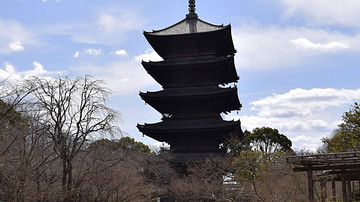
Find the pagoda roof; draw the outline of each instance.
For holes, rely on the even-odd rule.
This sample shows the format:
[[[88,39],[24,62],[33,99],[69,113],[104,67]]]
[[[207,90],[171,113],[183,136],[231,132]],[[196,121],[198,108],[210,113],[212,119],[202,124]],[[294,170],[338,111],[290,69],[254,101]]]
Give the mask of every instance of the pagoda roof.
[[[237,87],[225,88],[216,87],[210,86],[205,87],[175,88],[169,88],[161,91],[144,93],[140,93],[140,95],[144,101],[150,105],[162,114],[169,114],[173,115],[180,114],[188,114],[209,112],[210,113],[219,113],[223,112],[227,113],[234,110],[241,110],[241,105],[237,93]]]
[[[140,93],[141,97],[146,98],[158,98],[162,99],[163,98],[167,99],[176,98],[176,99],[190,97],[192,98],[197,97],[211,96],[212,97],[219,95],[230,94],[228,93],[233,93],[237,94],[237,87],[222,88],[215,86],[206,86],[202,87],[195,87],[173,88],[169,88],[164,90],[152,92],[142,93],[143,92]]]
[[[237,82],[239,78],[236,72],[236,69],[234,63],[234,56],[225,57],[221,57],[207,56],[205,57],[188,58],[181,60],[176,58],[158,62],[142,62],[143,66],[150,75],[159,83],[164,87],[198,86],[205,85],[212,85],[225,84],[235,82]]]
[[[153,30],[152,32],[148,32],[144,31],[145,34],[156,35],[177,35],[190,34],[217,31],[231,26],[229,25],[226,26],[222,25],[215,25],[198,18],[185,18],[179,22],[166,28],[158,30]]]
[[[143,32],[147,40],[153,48],[162,58],[166,59],[180,57],[190,57],[202,55],[210,55],[225,56],[234,54],[236,51],[234,47],[231,35],[231,25],[224,26],[222,25],[213,25],[197,18],[193,19],[186,19],[172,26],[161,30],[150,32]],[[188,24],[188,27],[183,25]]]
[[[167,60],[161,61],[151,61],[147,62],[142,60],[142,64],[156,66],[168,66],[170,65],[174,67],[192,66],[205,65],[210,65],[218,63],[231,62],[235,61],[233,55],[229,56],[222,57],[218,57],[211,55],[207,55],[209,56],[192,57],[184,58],[172,58]]]
[[[168,119],[158,123],[146,124],[142,125],[138,124],[137,126],[140,131],[150,137],[162,142],[168,142],[174,139],[180,138],[177,135],[188,136],[192,136],[195,134],[200,138],[211,134],[218,134],[217,138],[223,139],[225,135],[229,135],[223,133],[237,132],[241,133],[240,120],[234,121],[225,121],[221,119],[192,119],[174,120]]]

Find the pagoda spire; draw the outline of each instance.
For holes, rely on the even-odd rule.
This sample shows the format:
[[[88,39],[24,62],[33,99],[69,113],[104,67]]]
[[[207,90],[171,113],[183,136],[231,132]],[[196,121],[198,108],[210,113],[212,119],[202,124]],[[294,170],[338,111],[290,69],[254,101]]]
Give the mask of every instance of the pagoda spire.
[[[195,13],[196,9],[196,4],[195,0],[189,0],[189,6],[188,11],[189,9],[189,14],[186,15],[187,18],[196,18],[199,16]]]

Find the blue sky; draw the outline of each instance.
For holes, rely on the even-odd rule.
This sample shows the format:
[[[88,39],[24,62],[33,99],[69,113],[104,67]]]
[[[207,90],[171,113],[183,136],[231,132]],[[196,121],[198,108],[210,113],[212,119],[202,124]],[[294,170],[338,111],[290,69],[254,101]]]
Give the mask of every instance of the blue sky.
[[[353,103],[360,100],[359,62],[360,44],[360,0],[227,0],[223,1],[207,0],[197,0],[197,13],[201,19],[216,24],[231,24],[236,54],[236,65],[240,80],[238,84],[240,100],[244,106],[240,112],[228,115],[227,119],[241,119],[243,129],[266,126],[278,129],[292,140],[295,149],[308,149],[313,150],[320,146],[322,137],[329,136],[341,121],[342,113],[348,110]],[[135,139],[151,145],[160,144],[147,137],[143,137],[136,128],[137,123],[160,121],[161,115],[142,101],[138,95],[139,91],[158,90],[162,88],[142,69],[141,60],[160,60],[143,36],[143,30],[162,29],[183,19],[187,13],[188,0],[135,0],[131,1],[119,0],[0,0],[0,80],[10,76],[15,81],[34,76],[55,77],[59,74],[76,76],[91,75],[96,78],[105,80],[109,88],[113,90],[109,103],[112,107],[122,113],[121,129]]]

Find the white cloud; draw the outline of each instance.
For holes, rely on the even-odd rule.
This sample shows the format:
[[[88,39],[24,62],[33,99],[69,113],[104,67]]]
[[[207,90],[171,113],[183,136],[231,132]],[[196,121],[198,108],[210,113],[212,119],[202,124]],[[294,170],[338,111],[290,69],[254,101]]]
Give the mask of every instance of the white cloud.
[[[298,39],[289,40],[297,47],[295,48],[304,49],[308,49],[324,51],[335,51],[345,49],[349,49],[350,47],[346,42],[336,41],[330,42],[325,44],[315,43],[305,38],[296,38]]]
[[[98,55],[102,54],[102,50],[101,49],[97,49],[91,48],[93,49],[87,49],[83,52],[90,55]]]
[[[34,69],[22,72],[21,74],[24,75],[25,78],[28,78],[34,76],[40,76],[47,75],[50,73],[44,69],[43,66],[43,65],[36,61],[33,62]]]
[[[4,63],[0,69],[0,81],[1,81],[11,78],[17,78],[15,79],[19,78],[19,75],[16,74],[15,69],[13,65],[7,62],[5,63]]]
[[[32,45],[36,43],[36,41],[32,35],[24,26],[19,23],[12,21],[0,19],[0,54],[9,54],[14,52],[23,51],[24,51],[24,44],[27,45]]]
[[[120,49],[122,50],[117,50],[113,53],[116,55],[122,56],[126,56],[127,54],[126,50]]]
[[[309,61],[313,57],[328,54],[340,54],[344,51],[360,51],[360,34],[356,35],[348,35],[337,32],[320,29],[316,29],[301,27],[285,27],[256,25],[256,23],[245,24],[240,27],[233,28],[234,32],[233,35],[235,48],[237,49],[236,59],[236,63],[237,68],[260,69],[275,69],[288,68]]]
[[[150,75],[148,75],[141,65],[141,63],[135,60],[129,60],[131,61],[119,62],[114,62],[101,65],[103,66],[98,66],[90,64],[86,65],[72,67],[71,69],[76,72],[82,72],[86,71],[87,74],[92,75],[96,75],[96,77],[105,81],[110,89],[116,94],[120,95],[137,92],[141,90],[148,90],[149,85],[158,85]],[[160,87],[156,88],[159,89]]]
[[[74,58],[78,58],[80,54],[79,50],[78,52],[77,50],[73,55]]]
[[[145,51],[145,53],[135,57],[135,60],[139,62],[144,61],[160,61],[164,60],[154,51],[155,50],[149,49]]]
[[[3,80],[7,79],[13,81],[17,81],[29,78],[30,77],[35,76],[40,77],[44,77],[61,74],[61,72],[58,72],[48,71],[44,69],[43,65],[36,61],[34,61],[33,64],[33,69],[22,71],[17,71],[15,67],[11,64],[7,62],[4,63],[0,68],[0,81]]]
[[[23,51],[24,51],[24,47],[21,43],[20,41],[15,41],[11,43],[10,42],[9,47],[10,49],[16,52]]]
[[[49,2],[51,0],[42,0],[42,2]],[[62,0],[54,0],[52,1],[58,2],[62,2]]]
[[[289,137],[297,149],[306,148],[314,149],[314,145],[320,146],[321,142],[321,137],[330,135],[333,130],[336,129],[341,119],[342,113],[348,110],[353,103],[360,100],[360,89],[351,90],[349,89],[321,89],[315,88],[310,90],[300,89],[295,89],[283,94],[276,94],[250,103],[252,106],[251,110],[255,112],[255,115],[240,116],[243,127],[251,130],[256,127],[260,127],[265,126],[279,129],[281,133]]]
[[[291,17],[297,17],[299,16],[305,19],[306,23],[312,25],[320,25],[318,26],[327,25],[338,25],[355,27],[360,28],[360,21],[359,23],[360,16],[360,1],[358,0],[301,0],[280,0],[281,5],[286,9],[284,16],[288,18]]]
[[[65,22],[57,23],[53,25],[44,26],[43,32],[47,34],[65,35],[70,36],[71,39],[76,42],[93,44],[117,45],[121,44],[127,40],[129,36],[129,32],[142,30],[144,23],[147,20],[141,16],[137,8],[128,8],[116,6],[111,7],[105,7],[97,8],[95,12],[96,15],[94,20],[84,21],[79,21]]]
[[[88,48],[90,49],[86,49],[80,52],[81,51],[76,51],[73,55],[72,57],[76,58],[80,58],[78,57],[88,55],[97,56],[103,54],[103,53],[102,49]]]

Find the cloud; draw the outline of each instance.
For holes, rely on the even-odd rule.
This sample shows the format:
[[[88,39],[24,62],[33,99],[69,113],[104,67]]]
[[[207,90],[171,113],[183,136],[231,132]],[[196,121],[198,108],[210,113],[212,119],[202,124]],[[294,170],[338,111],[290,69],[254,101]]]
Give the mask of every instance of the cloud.
[[[49,2],[51,0],[40,0],[43,2]],[[55,2],[62,2],[62,0],[52,0]]]
[[[154,51],[155,50],[149,49],[145,51],[144,54],[142,54],[138,56],[135,57],[135,60],[139,62],[144,61],[160,61],[164,60]]]
[[[311,25],[320,26],[336,25],[347,26],[353,27],[360,28],[360,21],[359,23],[360,15],[360,1],[356,0],[315,0],[317,1],[309,0],[279,0],[280,3],[285,9],[284,15],[286,18],[297,17],[303,18],[307,24]]]
[[[78,58],[80,56],[80,52],[78,51],[76,51],[73,55],[74,58]]]
[[[115,94],[122,95],[137,92],[141,90],[147,90],[150,85],[158,86],[154,79],[143,69],[140,62],[142,58],[147,57],[154,56],[155,54],[151,52],[147,51],[147,52],[130,60],[121,62],[111,62],[98,66],[92,64],[84,65],[80,65],[71,67],[72,71],[78,72],[82,72],[86,71],[87,74],[92,75],[96,75],[96,77],[105,81],[110,89],[114,91]],[[162,87],[158,87],[158,89]]]
[[[43,68],[43,65],[36,61],[33,62],[34,69],[22,72],[20,73],[26,78],[32,77],[35,76],[40,76],[49,75],[50,73]]]
[[[110,14],[106,13],[101,14],[98,18],[96,23],[97,23],[99,29],[104,33],[119,32],[117,31],[124,30],[130,30],[138,28],[138,25],[131,20],[133,18],[137,18],[136,14],[130,11],[124,11],[120,14],[116,12],[110,12]],[[126,20],[123,19],[128,19]]]
[[[88,55],[94,56],[97,56],[103,54],[103,53],[102,49],[88,48],[90,49],[86,49],[82,51],[77,51],[74,53],[72,57],[76,58],[80,58],[78,57]]]
[[[4,63],[0,69],[0,81],[2,81],[8,79],[19,79],[20,77],[17,73],[16,75],[15,69],[13,65],[7,62],[5,63]]]
[[[83,52],[90,55],[98,55],[102,54],[102,50],[101,49],[97,49],[91,48],[93,49],[87,49]]]
[[[281,133],[285,134],[293,141],[293,145],[298,149],[307,148],[313,149],[321,144],[321,137],[330,135],[333,130],[336,129],[340,122],[342,113],[348,110],[353,102],[360,100],[360,89],[336,89],[330,88],[324,89],[316,88],[307,90],[298,88],[282,94],[276,94],[250,103],[251,109],[256,114],[236,117],[241,119],[243,127],[251,130],[256,127],[260,127],[265,126],[279,129]]]
[[[101,49],[90,48],[82,51],[76,51],[73,55],[72,57],[77,58],[81,57],[79,56],[84,56],[89,55],[96,56],[104,54],[104,51]],[[127,56],[127,54],[126,50],[122,49],[121,50],[111,51],[110,54],[112,54],[120,56]]]
[[[21,24],[17,22],[13,21],[6,20],[0,19],[0,54],[10,54],[15,52],[24,51],[24,44],[27,45],[31,45],[36,44],[36,40],[34,36],[30,33],[30,31]]]
[[[299,49],[308,49],[324,51],[335,51],[345,49],[349,49],[350,47],[346,42],[336,41],[330,42],[325,44],[315,43],[314,43],[309,40],[305,38],[297,38],[299,39],[289,40]]]
[[[126,50],[120,49],[122,50],[117,50],[113,53],[116,55],[122,56],[126,56],[127,54]]]
[[[9,47],[10,49],[16,52],[23,51],[24,51],[24,47],[21,43],[20,41],[15,41],[11,43],[10,42]]]
[[[135,8],[128,8],[116,6],[111,7],[100,7],[96,9],[94,13],[96,14],[94,18],[87,21],[82,21],[60,22],[50,25],[42,26],[44,27],[42,31],[45,34],[64,35],[69,36],[71,40],[80,43],[94,44],[111,45],[118,45],[123,43],[130,37],[129,33],[133,31],[141,31],[146,20],[141,16],[139,11]]]
[[[237,49],[236,60],[236,64],[237,68],[264,70],[265,69],[279,69],[292,67],[309,61],[314,57],[329,54],[342,54],[345,50],[347,51],[360,52],[360,34],[354,35],[349,35],[334,31],[302,27],[291,27],[265,26],[254,23],[250,24],[243,24],[242,26],[233,28],[233,36],[235,48]]]
[[[24,71],[17,71],[15,67],[11,64],[7,62],[4,63],[0,68],[0,81],[8,79],[8,80],[15,81],[19,81],[25,79],[27,79],[34,76],[41,77],[45,77],[62,74],[60,73],[62,72],[50,71],[44,69],[43,65],[36,61],[34,61],[32,65],[33,65],[33,69],[28,70]]]

